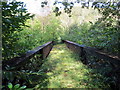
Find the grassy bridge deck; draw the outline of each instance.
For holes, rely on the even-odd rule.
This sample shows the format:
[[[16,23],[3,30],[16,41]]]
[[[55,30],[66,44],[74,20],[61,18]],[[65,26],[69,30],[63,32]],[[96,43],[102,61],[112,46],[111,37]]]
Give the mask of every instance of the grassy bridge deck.
[[[104,83],[104,79],[102,75],[98,73],[95,72],[95,70],[91,69],[86,66],[81,62],[79,57],[70,51],[65,45],[66,44],[57,44],[59,45],[55,45],[50,53],[50,54],[45,62],[42,66],[43,71],[47,74],[47,81],[49,82],[45,82],[48,84],[42,88],[105,88],[110,86]],[[38,84],[35,88],[40,88]]]

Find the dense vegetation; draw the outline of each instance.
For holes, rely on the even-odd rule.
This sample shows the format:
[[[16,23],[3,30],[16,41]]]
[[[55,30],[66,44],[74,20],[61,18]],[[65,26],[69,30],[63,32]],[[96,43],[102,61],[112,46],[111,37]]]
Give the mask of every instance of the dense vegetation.
[[[11,57],[11,56],[15,56],[17,54],[14,52],[17,47],[16,46],[18,39],[19,38],[18,33],[24,29],[21,28],[26,26],[25,24],[26,20],[31,18],[32,17],[34,16],[29,14],[31,13],[27,13],[27,9],[24,8],[24,6],[23,2],[12,2],[6,3],[8,2],[2,2],[2,27],[3,31],[2,32],[2,42],[3,40],[2,47],[3,47],[2,50],[3,59],[7,59]]]
[[[104,8],[99,8],[99,11],[101,14],[102,15],[100,19],[99,17],[98,20],[94,23],[93,24],[90,20],[89,22],[91,23],[84,23],[84,21],[81,25],[77,25],[75,24],[69,28],[69,31],[71,32],[67,32],[67,35],[66,35],[64,39],[66,38],[70,40],[74,41],[78,43],[88,45],[86,46],[91,46],[96,47],[103,50],[106,50],[113,53],[113,52],[118,54],[119,52],[120,54],[120,47],[119,49],[120,41],[119,43],[120,36],[119,38],[120,32],[119,34],[120,30],[119,28],[120,24],[119,18],[120,14],[119,11],[119,7],[110,5],[110,8],[106,7],[103,9]],[[72,37],[66,37],[68,34]]]
[[[57,41],[61,39],[66,39],[77,42],[77,43],[84,44],[88,46],[91,46],[99,48],[105,50],[109,51],[112,53],[117,53],[117,55],[120,51],[118,46],[120,45],[119,38],[119,28],[120,24],[119,19],[120,14],[119,13],[119,6],[115,6],[111,4],[109,7],[102,8],[98,8],[99,10],[99,14],[97,11],[90,8],[87,10],[86,8],[82,9],[80,9],[80,7],[76,8],[77,9],[73,8],[70,14],[73,16],[70,18],[62,12],[62,16],[56,17],[52,14],[47,16],[43,18],[39,16],[34,18],[33,20],[26,20],[29,19],[34,16],[29,14],[24,7],[24,4],[20,2],[16,2],[8,3],[3,2],[2,13],[3,13],[2,17],[3,23],[2,28],[3,26],[3,32],[2,36],[3,42],[3,50],[2,48],[3,54],[3,59],[8,59],[17,56],[17,55],[42,44],[48,41],[53,40]],[[31,27],[26,28],[24,27],[29,26]],[[87,12],[89,13],[84,13]],[[94,20],[97,19],[96,21]]]
[[[63,5],[68,5],[63,11],[59,11],[59,8],[55,8],[55,9],[54,13],[51,13],[47,16],[43,17],[39,16],[35,16],[27,12],[27,8],[26,10],[23,2],[2,2],[3,5],[2,10],[3,15],[2,16],[2,22],[3,20],[2,29],[3,29],[2,38],[3,43],[2,44],[2,50],[3,60],[8,60],[16,56],[18,56],[25,52],[43,44],[49,41],[56,41],[56,43],[60,43],[62,39],[65,39],[73,41],[77,43],[87,45],[85,46],[90,46],[95,47],[102,50],[119,55],[120,51],[120,47],[119,49],[120,43],[120,28],[120,17],[119,9],[120,11],[120,6],[119,4],[116,6],[110,3],[111,4],[103,8],[97,8],[96,6],[96,9],[90,8],[89,9],[85,7],[83,8],[77,7],[73,7],[73,3],[69,4],[68,4],[64,2]],[[24,85],[32,84],[32,80],[34,75],[36,76],[37,75],[42,76],[46,79],[46,75],[40,72],[28,71],[22,71],[22,73],[18,72],[11,73],[9,72],[3,72],[5,77],[7,77],[8,82],[14,82],[15,87],[19,87],[20,89],[20,85],[16,84],[21,82],[21,78],[26,81],[23,84],[22,82],[23,90],[25,87]],[[11,78],[12,80],[16,74],[18,80],[17,81],[11,80]],[[13,87],[13,85],[6,83],[5,85],[9,84],[8,85],[9,88]],[[70,4],[71,7],[69,9],[67,8]],[[32,72],[33,76],[30,75],[30,72]],[[29,81],[27,81],[28,79],[29,77]],[[65,9],[65,14],[64,12]]]

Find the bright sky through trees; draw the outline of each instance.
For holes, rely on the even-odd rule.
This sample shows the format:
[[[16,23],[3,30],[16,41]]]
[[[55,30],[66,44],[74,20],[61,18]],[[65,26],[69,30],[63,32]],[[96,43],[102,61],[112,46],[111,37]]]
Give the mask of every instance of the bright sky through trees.
[[[50,1],[50,2],[48,3],[47,7],[45,7],[43,8],[41,7],[41,3],[43,0],[17,0],[17,1],[21,1],[24,2],[26,4],[26,7],[30,13],[38,14],[38,15],[44,15],[44,16],[47,15],[50,12],[52,3],[53,0]],[[47,7],[48,7],[48,8]]]
[[[51,11],[53,4],[56,0],[17,0],[17,1],[21,1],[25,3],[26,5],[26,7],[30,13],[36,14],[41,16],[45,16],[49,14]],[[83,1],[87,2],[90,1],[89,5],[91,6],[92,4],[92,2],[97,1],[99,1],[97,0],[57,0],[57,1],[61,2],[62,1],[74,2],[74,6],[81,6],[81,4],[76,2],[77,1]],[[48,1],[48,4],[44,7],[42,9],[41,5],[41,2],[45,2],[43,1]],[[62,8],[64,6],[60,3],[55,6],[60,7]],[[107,1],[107,2],[111,1],[115,1],[116,0],[98,0],[100,1]]]
[[[55,0],[49,0],[47,6],[43,8],[41,7],[41,2],[45,1],[45,0],[17,0],[17,1],[21,1],[24,2],[26,4],[26,7],[30,13],[34,13],[34,14],[41,15],[41,16],[45,16],[50,13],[49,12],[51,11],[53,4],[55,2]],[[63,7],[61,3],[57,4],[57,7]],[[75,6],[81,6],[79,3],[75,3]],[[72,1],[72,2],[75,2],[76,0],[69,0],[70,3]],[[64,0],[57,0],[60,1],[60,2]],[[46,0],[47,1],[47,0]],[[87,0],[88,1],[88,0]]]

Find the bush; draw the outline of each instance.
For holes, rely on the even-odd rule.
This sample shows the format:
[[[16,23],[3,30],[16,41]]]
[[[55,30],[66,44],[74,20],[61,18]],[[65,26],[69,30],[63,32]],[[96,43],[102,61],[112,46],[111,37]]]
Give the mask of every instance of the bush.
[[[2,47],[3,45],[2,49],[2,53],[3,59],[7,59],[10,58],[14,56],[16,56],[15,52],[14,54],[15,47],[14,49],[14,44],[15,46],[18,40],[18,33],[23,30],[22,27],[26,27],[25,23],[27,19],[29,19],[33,17],[33,15],[29,15],[31,14],[26,12],[28,11],[24,8],[24,4],[23,2],[19,2],[13,1],[11,2],[2,2],[2,23],[3,21],[2,26],[2,42],[3,40]]]

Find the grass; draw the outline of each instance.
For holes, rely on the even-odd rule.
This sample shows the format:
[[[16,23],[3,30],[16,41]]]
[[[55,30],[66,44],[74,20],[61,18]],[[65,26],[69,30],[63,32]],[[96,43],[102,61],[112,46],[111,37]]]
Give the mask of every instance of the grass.
[[[46,83],[47,86],[43,87],[39,87],[39,85],[38,84],[35,88],[66,88],[107,88],[110,86],[104,83],[104,78],[101,74],[97,73],[95,73],[95,71],[91,69],[86,66],[81,62],[79,57],[71,52],[64,44],[57,44],[59,45],[55,45],[52,50],[50,54],[47,59],[47,61],[43,64],[41,68],[42,68],[42,70],[46,73],[48,77],[47,80],[50,81]]]

